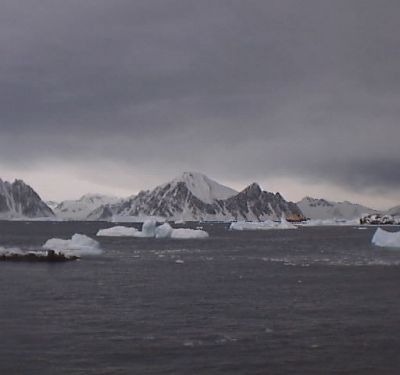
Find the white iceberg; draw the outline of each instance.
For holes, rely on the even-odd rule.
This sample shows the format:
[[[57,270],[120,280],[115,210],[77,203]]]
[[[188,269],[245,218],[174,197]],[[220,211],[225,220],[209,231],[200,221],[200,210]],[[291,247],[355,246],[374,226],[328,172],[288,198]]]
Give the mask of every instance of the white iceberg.
[[[140,232],[139,233],[138,237],[149,237],[147,238],[155,237],[156,223],[156,221],[152,219],[144,221],[144,222],[142,226],[142,231]]]
[[[132,237],[151,238],[155,236],[156,221],[152,220],[148,220],[143,223],[142,231],[137,230],[136,228],[123,226],[117,226],[105,229],[102,229],[97,232],[96,236],[117,237]]]
[[[59,251],[66,255],[75,255],[79,256],[86,255],[97,255],[102,253],[99,243],[91,238],[81,234],[74,234],[71,239],[68,240],[56,238],[49,239],[42,247],[47,250],[54,250]]]
[[[131,237],[135,237],[139,231],[135,228],[131,227],[119,226],[115,226],[115,227],[104,229],[99,230],[96,235],[98,236],[117,237],[125,237],[123,236]]]
[[[237,230],[241,231],[246,230],[260,230],[283,229],[296,229],[298,227],[288,222],[285,217],[281,217],[281,222],[276,222],[268,220],[261,222],[232,222],[229,228],[231,230]]]
[[[194,229],[178,228],[180,229],[173,229],[171,236],[172,239],[201,239],[209,237],[209,235],[206,231]]]
[[[101,230],[98,231],[97,236],[116,236],[122,237],[127,236],[131,237],[148,238],[155,238],[160,239],[171,238],[176,239],[205,238],[209,236],[208,233],[202,230],[187,229],[183,228],[175,229],[171,227],[169,223],[165,223],[157,227],[155,220],[148,220],[143,223],[142,231],[139,231],[134,228],[119,226]]]
[[[400,231],[398,232],[389,232],[384,230],[378,227],[372,239],[372,244],[381,247],[400,248]]]

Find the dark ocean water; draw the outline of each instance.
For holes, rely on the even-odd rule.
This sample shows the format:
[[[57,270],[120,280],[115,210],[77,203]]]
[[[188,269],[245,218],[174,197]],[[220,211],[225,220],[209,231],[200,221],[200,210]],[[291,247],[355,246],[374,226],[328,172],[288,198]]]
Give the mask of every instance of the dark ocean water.
[[[99,238],[104,254],[64,264],[0,263],[0,374],[56,375],[61,374],[357,374],[400,374],[400,250],[385,250],[371,246],[370,241],[375,229],[359,230],[354,227],[326,227],[281,231],[247,232],[230,232],[222,225],[205,225],[211,236],[208,240],[165,240],[122,238]],[[0,222],[0,247],[35,248],[51,237],[66,238],[77,232],[93,236],[100,229],[111,225],[102,223],[32,223]]]

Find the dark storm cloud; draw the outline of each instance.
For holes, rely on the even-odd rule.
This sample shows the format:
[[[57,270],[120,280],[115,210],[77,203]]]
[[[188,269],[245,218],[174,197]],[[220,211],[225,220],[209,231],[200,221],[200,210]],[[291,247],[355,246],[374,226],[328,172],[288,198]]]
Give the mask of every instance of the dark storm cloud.
[[[0,7],[0,164],[11,166],[60,161],[74,163],[84,160],[94,165],[105,159],[118,163],[129,173],[133,164],[166,175],[181,169],[199,169],[217,176],[222,174],[228,178],[258,179],[268,176],[291,176],[326,181],[353,189],[376,188],[399,189],[400,181],[394,169],[399,166],[400,104],[400,5],[398,1],[338,0],[270,0],[135,1],[77,0],[62,1],[48,0],[2,0]]]

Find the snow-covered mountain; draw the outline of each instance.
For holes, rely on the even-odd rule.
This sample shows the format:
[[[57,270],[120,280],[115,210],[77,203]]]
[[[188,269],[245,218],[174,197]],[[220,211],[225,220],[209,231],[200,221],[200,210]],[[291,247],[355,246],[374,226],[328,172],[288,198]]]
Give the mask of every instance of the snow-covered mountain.
[[[182,182],[192,194],[200,200],[205,203],[210,204],[217,200],[223,200],[233,196],[237,194],[238,192],[226,186],[220,184],[204,175],[205,174],[190,172],[184,172],[182,175],[176,178],[168,184],[162,186],[170,185],[172,188],[176,186]]]
[[[390,209],[386,212],[386,215],[390,215],[394,217],[400,217],[400,205],[398,206],[396,206]]]
[[[60,203],[56,205],[53,210],[56,215],[60,218],[66,220],[86,220],[89,214],[100,206],[117,203],[121,199],[116,197],[98,194],[87,194],[76,200],[67,200]]]
[[[222,185],[202,174],[191,172],[186,172],[170,182],[157,187],[153,190],[143,191],[136,196],[122,201],[116,204],[103,206],[97,209],[87,217],[91,220],[108,220],[114,216],[133,216],[137,217],[152,216],[163,217],[170,220],[203,220],[207,221],[216,220],[254,220],[277,219],[283,214],[289,217],[295,215],[302,216],[301,212],[295,204],[285,200],[279,193],[275,194],[263,191],[257,184],[253,184],[239,193],[232,189]]]
[[[364,206],[346,201],[342,202],[333,202],[323,199],[319,199],[308,197],[304,197],[301,201],[297,202],[297,205],[306,217],[312,219],[344,219],[349,220],[359,218],[364,214],[368,214],[377,213],[378,211]]]
[[[0,219],[13,219],[36,218],[53,218],[55,213],[44,203],[36,192],[28,185],[21,180],[16,180],[12,183],[0,179]]]

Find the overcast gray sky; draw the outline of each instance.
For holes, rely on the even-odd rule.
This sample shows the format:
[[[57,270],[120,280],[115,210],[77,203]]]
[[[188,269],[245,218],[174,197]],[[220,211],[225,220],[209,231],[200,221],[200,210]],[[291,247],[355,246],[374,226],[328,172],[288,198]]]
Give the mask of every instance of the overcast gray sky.
[[[254,181],[293,200],[309,194],[339,200],[347,198],[377,207],[387,207],[400,203],[400,2],[395,0],[50,0],[0,0],[0,178],[24,178],[46,199],[74,198],[88,191],[128,195],[170,179],[185,170],[199,171],[239,189]]]

